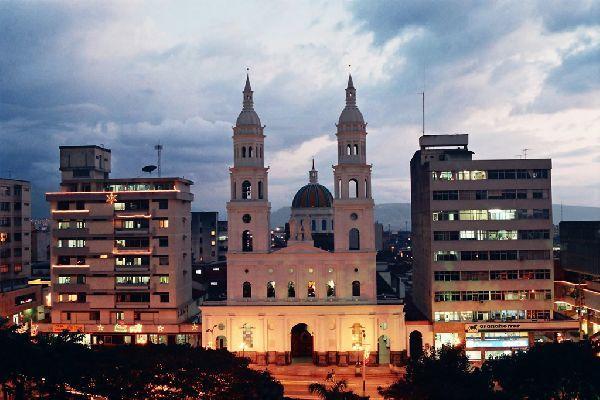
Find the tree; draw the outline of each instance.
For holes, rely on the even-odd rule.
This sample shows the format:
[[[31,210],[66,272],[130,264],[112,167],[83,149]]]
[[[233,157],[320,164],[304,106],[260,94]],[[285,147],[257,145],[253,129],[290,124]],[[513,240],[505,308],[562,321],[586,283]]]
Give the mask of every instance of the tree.
[[[597,357],[598,349],[586,341],[578,343],[566,342],[537,344],[525,352],[518,352],[514,355],[486,361],[483,368],[489,371],[501,388],[501,396],[508,399],[555,400],[600,399],[600,358]]]
[[[443,346],[440,350],[432,350],[424,354],[419,358],[409,360],[405,376],[397,381],[387,388],[379,388],[379,393],[387,399],[418,400],[455,400],[485,399],[492,396],[492,385],[489,375],[472,366],[466,356],[462,347]]]
[[[363,398],[356,394],[351,390],[347,390],[347,380],[339,380],[333,382],[329,387],[325,384],[317,383],[311,383],[309,386],[309,393],[318,395],[322,400],[360,400]]]

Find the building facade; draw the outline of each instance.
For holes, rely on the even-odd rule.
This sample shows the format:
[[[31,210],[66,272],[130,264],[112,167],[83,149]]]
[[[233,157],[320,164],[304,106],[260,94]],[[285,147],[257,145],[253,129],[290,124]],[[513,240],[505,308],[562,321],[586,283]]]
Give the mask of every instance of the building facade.
[[[110,179],[111,151],[97,146],[61,146],[60,151],[61,191],[45,194],[51,210],[51,276],[52,298],[51,324],[40,326],[40,331],[59,332],[64,330],[84,333],[91,344],[193,342],[198,340],[198,325],[185,324],[197,311],[192,302],[191,239],[191,181],[179,178],[142,178]]]
[[[289,223],[290,237],[286,247],[279,249],[271,247],[271,236],[269,227],[270,205],[268,198],[268,169],[264,165],[264,129],[253,107],[253,94],[248,78],[243,93],[243,108],[234,127],[233,143],[234,165],[230,170],[231,186],[231,199],[228,204],[227,300],[220,305],[205,303],[201,308],[204,335],[202,344],[207,347],[226,348],[239,352],[259,363],[289,364],[293,359],[307,359],[319,365],[335,364],[346,365],[366,356],[371,363],[400,363],[407,353],[407,337],[402,304],[378,304],[376,293],[376,257],[373,212],[374,203],[371,192],[371,167],[366,160],[366,124],[356,104],[356,90],[350,77],[346,91],[346,104],[337,123],[338,163],[333,167],[335,194],[332,199],[327,197],[328,190],[319,190],[315,170],[311,171],[309,187],[302,188],[294,201],[295,209]],[[326,221],[325,233],[333,234],[332,250],[328,251],[315,246],[313,234],[320,231],[321,219]],[[313,230],[313,215],[317,208],[330,208],[319,215],[319,221]]]
[[[591,337],[600,335],[600,221],[561,221],[559,226],[560,232],[560,259],[555,278],[555,303],[557,312],[566,316],[580,321],[582,334]]]
[[[32,320],[37,320],[38,308],[42,302],[41,288],[36,286],[30,286],[28,282],[31,276],[31,203],[30,183],[28,181],[9,179],[0,179],[0,317],[8,319],[10,323],[19,324]]]
[[[553,321],[553,270],[552,245],[551,160],[545,159],[473,160],[473,151],[468,150],[468,135],[424,135],[419,140],[420,148],[411,159],[411,180],[413,275],[413,302],[434,323],[435,345],[465,343],[468,356],[474,360],[510,353],[515,349],[527,347],[535,341],[552,340],[559,333],[574,329],[572,322]]]

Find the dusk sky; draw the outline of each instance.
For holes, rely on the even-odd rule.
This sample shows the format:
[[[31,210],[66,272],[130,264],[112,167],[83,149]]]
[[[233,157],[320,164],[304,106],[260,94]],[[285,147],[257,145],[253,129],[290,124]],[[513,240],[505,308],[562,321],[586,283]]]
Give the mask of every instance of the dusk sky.
[[[443,2],[413,1],[339,2],[330,1],[248,2],[219,1],[21,2],[2,1],[0,7],[0,176],[31,180],[34,193],[33,213],[36,218],[48,214],[43,192],[58,190],[58,145],[101,144],[112,149],[113,177],[141,176],[141,167],[157,162],[153,144],[163,143],[163,176],[183,176],[194,181],[194,210],[223,210],[229,197],[228,168],[232,162],[231,129],[240,110],[246,70],[249,66],[256,109],[266,129],[265,163],[270,165],[270,199],[274,209],[290,204],[295,191],[307,181],[311,158],[315,156],[321,183],[332,188],[332,164],[336,163],[335,124],[343,107],[348,71],[352,71],[359,106],[368,123],[367,158],[373,165],[373,194],[377,203],[410,201],[409,161],[418,145],[421,128],[421,91],[426,91],[426,134],[467,133],[476,158],[516,158],[528,147],[528,158],[553,158],[553,203],[600,206],[600,1]]]

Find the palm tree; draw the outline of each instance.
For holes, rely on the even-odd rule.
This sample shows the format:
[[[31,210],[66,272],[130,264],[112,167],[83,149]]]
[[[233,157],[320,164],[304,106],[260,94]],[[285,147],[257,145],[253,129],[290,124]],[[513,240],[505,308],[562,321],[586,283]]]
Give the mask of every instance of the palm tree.
[[[351,390],[347,390],[347,381],[342,379],[342,380],[335,381],[329,386],[319,383],[313,383],[309,385],[309,393],[318,395],[322,400],[360,400],[364,398],[356,394]]]

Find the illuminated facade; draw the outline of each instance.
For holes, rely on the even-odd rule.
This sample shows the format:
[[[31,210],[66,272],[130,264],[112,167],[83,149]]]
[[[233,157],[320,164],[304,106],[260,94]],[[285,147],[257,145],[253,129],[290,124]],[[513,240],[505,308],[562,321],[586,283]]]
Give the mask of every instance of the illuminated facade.
[[[30,185],[28,181],[9,179],[0,179],[0,316],[6,318],[12,323],[21,324],[30,320],[37,320],[38,307],[41,303],[41,287],[27,285],[31,275],[31,209],[30,204],[31,200]],[[41,313],[43,319],[43,307]]]
[[[338,163],[334,167],[335,196],[317,182],[316,169],[311,171],[309,185],[301,189],[294,200],[290,223],[290,238],[286,248],[272,249],[269,229],[270,205],[268,198],[268,168],[264,167],[264,129],[253,107],[253,93],[248,79],[243,94],[244,106],[233,129],[234,165],[230,170],[231,184],[231,199],[228,204],[227,300],[218,305],[206,303],[201,307],[204,346],[240,352],[259,363],[289,364],[293,358],[305,358],[319,365],[352,363],[367,350],[370,363],[400,363],[407,352],[407,335],[402,303],[378,304],[376,293],[376,255],[373,222],[373,200],[371,190],[371,166],[366,161],[366,124],[356,104],[356,90],[350,77],[346,91],[346,105],[337,123]],[[313,239],[315,232],[332,235],[330,252],[319,248]],[[426,327],[415,326],[415,330],[423,329],[423,340],[427,341],[431,334]]]
[[[185,323],[198,311],[192,302],[192,282],[190,244],[191,181],[179,178],[149,178],[109,179],[111,150],[96,146],[61,146],[60,151],[60,166],[62,177],[60,192],[46,193],[52,216],[51,271],[52,293],[51,324],[39,327],[41,331],[59,332],[63,330],[83,332],[93,344],[193,342],[198,338],[198,326]]]
[[[534,341],[551,340],[555,332],[573,330],[573,323],[553,321],[553,288],[551,164],[550,159],[472,160],[473,152],[468,150],[468,135],[428,135],[420,137],[420,147],[411,160],[411,191],[413,256],[413,296],[415,304],[434,324],[435,345],[465,343],[468,357],[475,360],[508,353],[517,348],[525,348]]]

